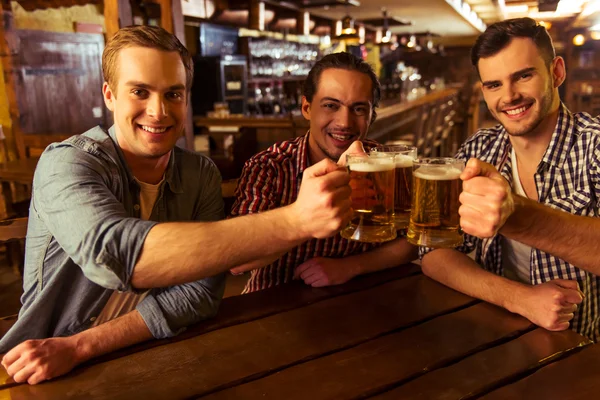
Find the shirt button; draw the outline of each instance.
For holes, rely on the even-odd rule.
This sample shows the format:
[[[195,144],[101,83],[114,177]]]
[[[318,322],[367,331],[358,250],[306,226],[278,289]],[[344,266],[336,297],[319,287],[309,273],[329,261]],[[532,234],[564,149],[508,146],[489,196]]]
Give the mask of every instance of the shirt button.
[[[90,320],[92,322],[93,322],[98,318],[94,317],[91,317]]]
[[[135,204],[134,206],[134,210],[136,210],[136,211],[140,210],[140,206],[139,204]]]

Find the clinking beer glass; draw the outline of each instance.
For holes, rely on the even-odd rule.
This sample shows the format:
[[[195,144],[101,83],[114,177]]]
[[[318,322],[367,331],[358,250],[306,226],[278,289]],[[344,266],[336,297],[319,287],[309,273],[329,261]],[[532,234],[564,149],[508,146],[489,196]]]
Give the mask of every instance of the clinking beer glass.
[[[368,155],[347,155],[347,164],[351,178],[350,185],[352,189],[351,199],[354,213],[349,225],[340,232],[341,236],[347,239],[365,242],[384,242],[396,238],[396,230],[394,224],[394,174],[395,164],[393,155],[372,153]]]
[[[389,154],[394,156],[395,166],[394,216],[395,226],[397,230],[404,229],[408,227],[410,217],[412,185],[413,179],[412,174],[413,166],[413,162],[417,157],[417,147],[408,145],[381,145],[372,150],[382,154]]]
[[[462,183],[460,176],[465,166],[464,161],[448,158],[425,158],[413,161],[413,188],[410,221],[407,236],[409,242],[416,245],[430,247],[454,247],[463,244],[463,237],[460,227],[460,217],[458,211],[460,205],[459,196],[462,190]]]

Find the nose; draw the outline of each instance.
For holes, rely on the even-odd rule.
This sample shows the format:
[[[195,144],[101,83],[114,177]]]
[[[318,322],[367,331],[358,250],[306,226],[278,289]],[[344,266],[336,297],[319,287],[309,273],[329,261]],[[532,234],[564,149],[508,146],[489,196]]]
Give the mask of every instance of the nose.
[[[154,118],[157,120],[162,120],[168,115],[166,105],[164,99],[160,95],[156,94],[156,95],[151,96],[147,103],[146,112],[149,116]]]
[[[508,85],[504,85],[502,96],[502,103],[505,104],[512,104],[516,102],[521,99],[520,98],[521,96],[516,87],[514,84],[506,84]]]
[[[337,127],[340,128],[347,128],[351,127],[353,119],[353,116],[351,111],[349,107],[343,106],[341,107],[340,107],[336,114],[335,122]]]

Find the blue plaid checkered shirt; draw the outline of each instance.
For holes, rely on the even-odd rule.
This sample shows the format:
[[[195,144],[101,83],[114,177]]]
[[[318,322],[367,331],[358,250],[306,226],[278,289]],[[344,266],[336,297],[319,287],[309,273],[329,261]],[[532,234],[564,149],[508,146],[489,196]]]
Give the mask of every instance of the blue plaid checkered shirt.
[[[557,125],[549,145],[536,171],[535,180],[540,202],[550,207],[577,215],[595,217],[599,216],[600,180],[600,117],[593,118],[587,113],[572,113],[561,103]],[[600,278],[563,260],[545,252],[533,248],[530,257],[530,281],[535,285],[555,279],[577,280],[586,297],[579,306],[571,325],[572,329],[596,341],[600,338],[600,312],[599,308],[600,296]],[[511,146],[508,133],[500,124],[493,128],[480,130],[465,142],[455,157],[467,161],[471,158],[477,158],[495,166],[512,187]],[[503,276],[502,253],[502,241],[500,235],[484,240],[465,234],[465,244],[457,249],[468,254],[475,249],[476,262],[487,270]],[[431,249],[422,249],[423,254]]]

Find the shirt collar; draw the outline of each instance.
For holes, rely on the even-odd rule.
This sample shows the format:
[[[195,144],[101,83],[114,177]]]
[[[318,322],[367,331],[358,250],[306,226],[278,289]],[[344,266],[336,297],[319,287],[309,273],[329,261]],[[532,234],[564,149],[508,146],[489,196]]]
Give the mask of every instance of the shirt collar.
[[[310,132],[311,131],[307,131],[307,132],[304,136],[300,138],[298,145],[298,155],[296,159],[296,164],[297,176],[302,176],[304,170],[310,166],[308,150],[308,143]]]
[[[175,154],[178,150],[175,147],[171,152],[167,168],[163,179],[173,193],[183,193],[183,190],[178,166],[175,160]],[[115,124],[108,129],[109,135],[115,144],[116,149],[121,162],[124,166],[129,182],[136,182],[135,178],[132,173],[130,168],[126,161],[123,153],[118,143],[116,133]]]
[[[554,167],[561,168],[568,157],[568,151],[572,146],[575,139],[576,141],[575,128],[575,120],[572,114],[561,101],[559,111],[558,120],[549,145],[542,159],[542,161]]]

